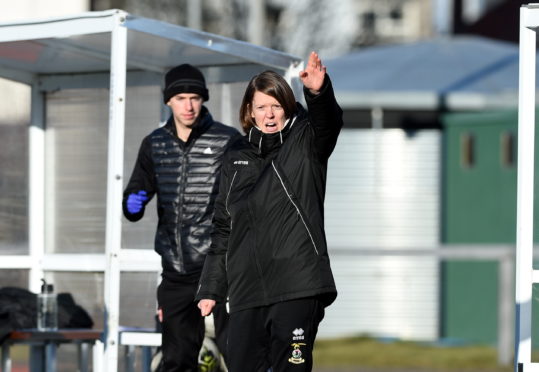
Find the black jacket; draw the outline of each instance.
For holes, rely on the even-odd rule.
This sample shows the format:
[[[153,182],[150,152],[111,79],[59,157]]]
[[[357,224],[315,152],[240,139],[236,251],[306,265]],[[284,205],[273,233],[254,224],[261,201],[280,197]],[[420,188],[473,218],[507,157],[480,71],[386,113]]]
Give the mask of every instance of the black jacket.
[[[127,211],[126,202],[130,193],[136,193],[141,190],[146,191],[150,199],[157,193],[158,226],[155,237],[155,251],[161,255],[163,275],[171,280],[183,278],[187,275],[194,274],[197,280],[203,266],[205,256],[210,246],[211,223],[214,210],[214,202],[218,192],[219,176],[223,155],[232,138],[239,136],[239,132],[235,129],[213,120],[207,109],[203,108],[200,120],[194,127],[186,144],[178,138],[172,116],[164,126],[155,130],[143,139],[132,175],[124,192],[123,201],[124,216],[131,221],[137,221],[143,217],[144,209],[136,214],[131,214]]]
[[[6,340],[12,331],[22,329],[33,328],[37,328],[37,295],[23,288],[11,287],[2,287],[0,290],[0,344]],[[69,293],[57,293],[58,315],[58,328],[93,328],[93,321],[85,309],[75,303],[73,296]]]
[[[328,159],[334,148],[342,125],[342,112],[335,99],[330,81],[327,77],[320,93],[317,97],[304,90],[309,114],[298,104],[297,116],[288,123],[280,133],[265,134],[256,128],[233,144],[225,156],[223,163],[220,189],[216,204],[212,245],[207,257],[196,298],[224,301],[228,295],[231,312],[298,298],[318,296],[328,305],[335,300],[336,290],[328,256],[324,227],[324,202]]]

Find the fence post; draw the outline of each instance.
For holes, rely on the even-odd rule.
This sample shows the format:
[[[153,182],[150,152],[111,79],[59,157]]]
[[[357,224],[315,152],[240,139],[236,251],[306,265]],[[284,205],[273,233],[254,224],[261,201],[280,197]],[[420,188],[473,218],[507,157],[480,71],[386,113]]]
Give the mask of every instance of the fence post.
[[[503,365],[511,365],[514,350],[513,335],[513,312],[514,308],[512,291],[513,287],[513,260],[511,254],[503,254],[498,261],[499,268],[498,283],[498,335],[498,364]]]

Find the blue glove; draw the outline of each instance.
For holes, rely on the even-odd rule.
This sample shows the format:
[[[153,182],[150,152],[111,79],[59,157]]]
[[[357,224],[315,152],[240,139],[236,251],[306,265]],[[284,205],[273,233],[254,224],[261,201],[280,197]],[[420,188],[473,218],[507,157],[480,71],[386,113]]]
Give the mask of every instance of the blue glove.
[[[132,193],[129,195],[126,203],[127,209],[130,214],[134,214],[138,213],[142,210],[144,206],[144,202],[148,200],[148,199],[146,191],[141,190],[137,193]]]

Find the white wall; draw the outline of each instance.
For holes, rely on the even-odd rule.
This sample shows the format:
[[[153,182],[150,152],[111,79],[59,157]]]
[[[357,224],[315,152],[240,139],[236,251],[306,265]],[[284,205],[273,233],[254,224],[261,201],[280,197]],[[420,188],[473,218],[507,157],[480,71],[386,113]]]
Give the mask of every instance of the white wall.
[[[90,0],[0,0],[0,23],[9,23],[42,18],[57,17],[89,11],[90,7]],[[0,78],[0,121],[5,123],[8,122],[19,122],[26,119],[29,115],[30,94],[30,90],[28,86],[20,84],[4,79]]]
[[[15,1],[11,0],[0,0],[0,22],[11,22],[30,19],[53,17],[61,16],[88,11],[90,8],[90,0],[19,0]]]
[[[400,129],[371,130],[367,129],[343,129],[334,152],[329,160],[325,212],[325,223],[329,253],[339,295],[334,304],[327,308],[325,318],[321,325],[319,334],[321,338],[366,335],[413,340],[432,341],[437,339],[439,324],[439,266],[435,257],[369,256],[358,253],[360,249],[415,249],[434,250],[439,246],[440,170],[440,156],[441,136],[438,130],[422,130],[410,135]]]

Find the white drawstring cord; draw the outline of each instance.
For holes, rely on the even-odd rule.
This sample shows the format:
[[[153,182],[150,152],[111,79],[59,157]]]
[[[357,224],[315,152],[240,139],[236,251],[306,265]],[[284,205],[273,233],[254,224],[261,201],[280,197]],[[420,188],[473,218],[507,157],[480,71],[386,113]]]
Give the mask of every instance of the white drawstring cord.
[[[298,116],[294,116],[291,121],[290,127],[292,127],[294,124],[297,117]],[[288,125],[288,121],[285,125],[285,127],[287,123]]]

